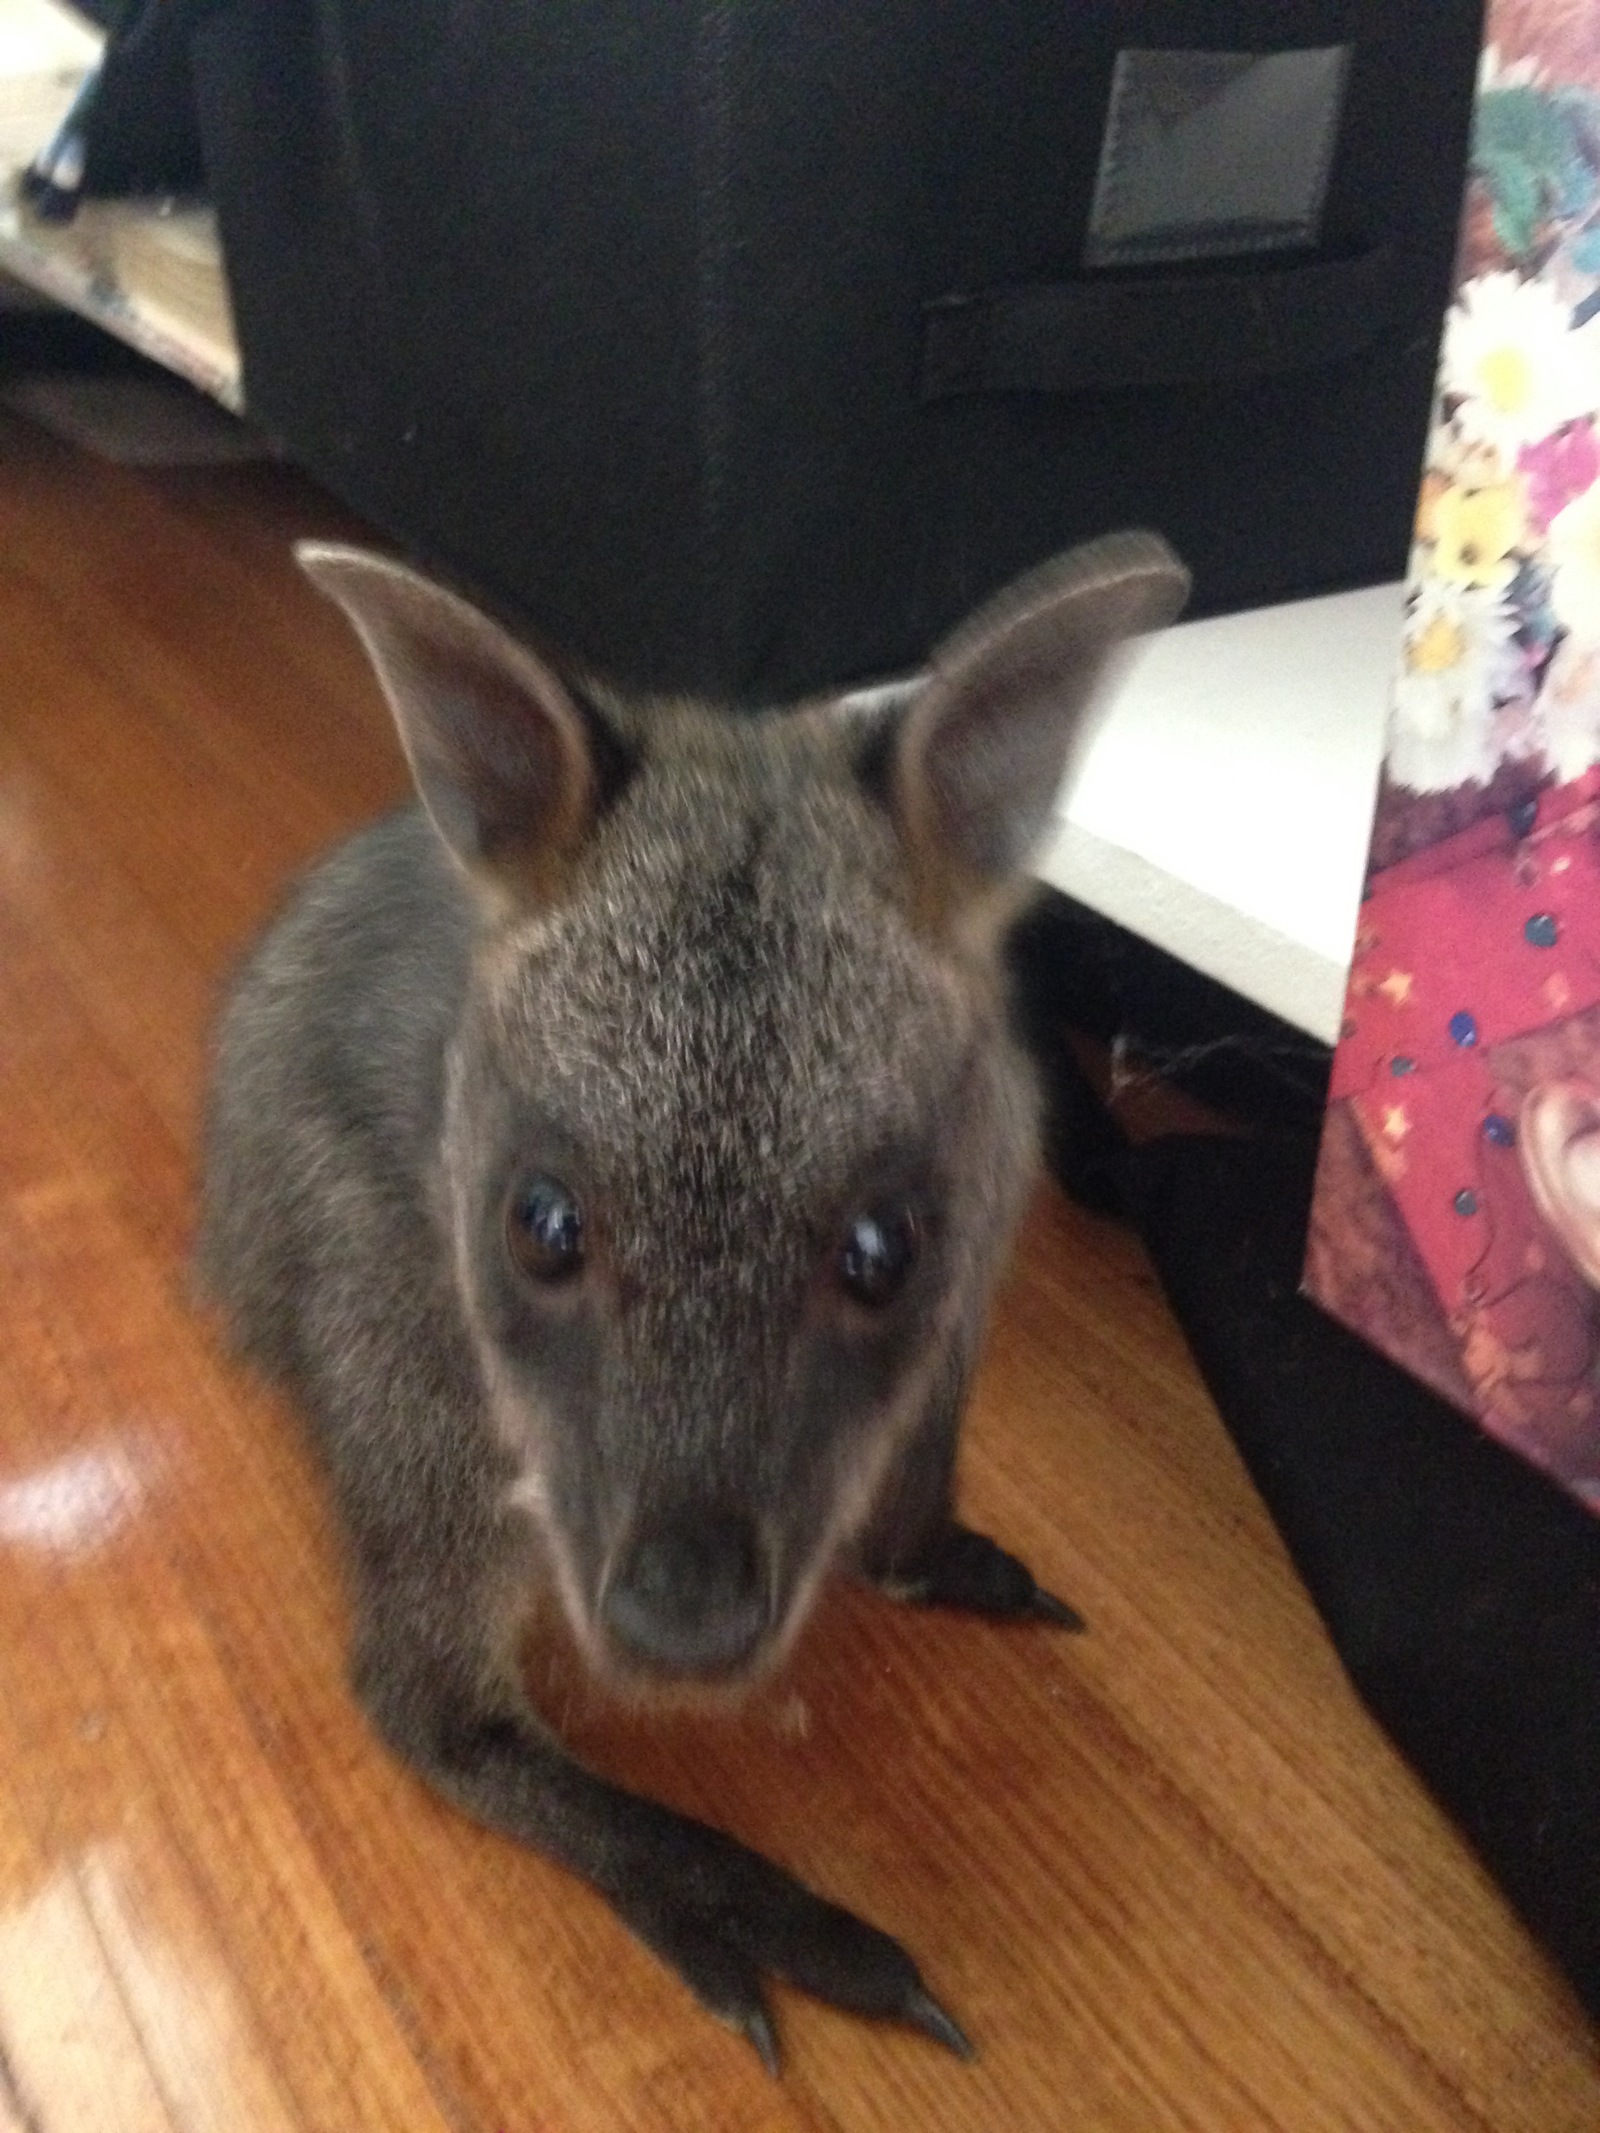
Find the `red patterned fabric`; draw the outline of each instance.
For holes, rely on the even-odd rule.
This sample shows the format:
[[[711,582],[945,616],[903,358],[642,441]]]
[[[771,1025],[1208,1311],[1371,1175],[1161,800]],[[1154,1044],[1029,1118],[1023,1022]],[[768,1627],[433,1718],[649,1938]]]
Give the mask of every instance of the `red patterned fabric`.
[[[1600,1343],[1600,1300],[1541,1217],[1529,1191],[1518,1149],[1520,1113],[1541,1075],[1537,1051],[1516,1041],[1567,1029],[1580,1058],[1592,1044],[1577,1018],[1600,1006],[1600,770],[1592,770],[1511,816],[1486,820],[1382,874],[1363,907],[1330,1097],[1349,1103],[1454,1331],[1486,1425],[1600,1503],[1600,1407],[1594,1382]]]

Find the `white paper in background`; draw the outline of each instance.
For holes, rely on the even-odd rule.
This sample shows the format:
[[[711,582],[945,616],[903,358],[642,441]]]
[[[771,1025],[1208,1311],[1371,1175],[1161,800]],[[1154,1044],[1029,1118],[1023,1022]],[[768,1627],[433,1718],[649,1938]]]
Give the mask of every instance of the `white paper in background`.
[[[1077,751],[1058,800],[1056,822],[1034,864],[1040,877],[1327,1042],[1336,1035],[1363,880],[1387,710],[1399,649],[1404,588],[1388,585],[1181,624],[1133,648],[1129,668],[1102,702]]]

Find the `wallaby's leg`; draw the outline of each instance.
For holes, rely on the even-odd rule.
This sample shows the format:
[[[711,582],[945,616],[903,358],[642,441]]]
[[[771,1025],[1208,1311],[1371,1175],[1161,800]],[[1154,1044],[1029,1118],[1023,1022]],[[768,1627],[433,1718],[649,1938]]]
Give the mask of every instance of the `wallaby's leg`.
[[[951,1520],[937,1530],[919,1554],[878,1580],[891,1595],[913,1604],[946,1607],[1003,1618],[1035,1618],[1078,1632],[1087,1626],[1075,1609],[1039,1586],[1024,1564],[986,1536]]]
[[[966,2057],[968,2041],[925,1989],[914,1963],[895,1940],[813,1894],[774,1864],[715,1830],[599,1779],[575,1763],[539,1721],[516,1683],[514,1613],[507,1605],[506,1559],[475,1581],[425,1554],[425,1567],[367,1562],[359,1572],[357,1686],[373,1722],[396,1751],[455,1804],[489,1827],[537,1848],[590,1882],[713,2014],[747,2037],[775,2073],[779,2055],[760,1980],[768,1972],[852,2013],[907,2021]]]
[[[892,1471],[862,1546],[862,1563],[868,1577],[891,1596],[911,1604],[948,1607],[996,1617],[1041,1619],[1073,1631],[1086,1627],[1076,1610],[1040,1587],[1024,1564],[989,1539],[955,1520],[951,1502],[956,1446],[968,1375],[964,1352],[953,1351],[931,1399],[926,1417]]]

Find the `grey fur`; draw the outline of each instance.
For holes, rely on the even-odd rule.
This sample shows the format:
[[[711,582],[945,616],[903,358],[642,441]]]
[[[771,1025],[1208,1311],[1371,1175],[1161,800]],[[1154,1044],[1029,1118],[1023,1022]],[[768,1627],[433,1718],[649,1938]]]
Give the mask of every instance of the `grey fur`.
[[[835,702],[735,720],[691,705],[596,703],[448,593],[359,550],[305,548],[305,568],[350,614],[386,687],[425,802],[353,838],[304,881],[243,968],[221,1021],[207,1137],[200,1267],[241,1348],[302,1405],[322,1450],[348,1545],[358,1693],[391,1746],[479,1820],[547,1851],[590,1880],[714,2011],[769,2051],[760,1975],[770,1970],[859,2013],[899,2017],[957,2041],[902,1949],[726,1838],[599,1781],[569,1759],[524,1699],[517,1650],[532,1594],[552,1583],[593,1667],[636,1686],[677,1673],[754,1675],[780,1658],[822,1578],[851,1562],[911,1598],[1066,1619],[1017,1562],[953,1521],[949,1492],[959,1414],[994,1280],[1037,1158],[1037,1091],[1006,1019],[997,948],[1019,861],[1046,814],[1078,716],[1117,641],[1171,618],[1186,590],[1182,569],[1153,536],[1125,535],[1046,566],[936,652],[927,682],[845,717]],[[562,1179],[582,1203],[587,1259],[572,1280],[532,1281],[506,1248],[507,1194],[530,1170]],[[920,1250],[901,1295],[872,1312],[840,1290],[839,1245],[859,1214],[908,1209]]]

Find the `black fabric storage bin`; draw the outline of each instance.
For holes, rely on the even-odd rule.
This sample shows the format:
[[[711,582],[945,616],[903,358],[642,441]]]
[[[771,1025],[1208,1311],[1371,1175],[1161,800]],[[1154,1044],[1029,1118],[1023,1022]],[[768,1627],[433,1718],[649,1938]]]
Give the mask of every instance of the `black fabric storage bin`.
[[[197,191],[204,182],[188,50],[194,26],[213,0],[75,0],[70,3],[110,32],[87,134],[87,156],[83,185],[84,195],[181,194]]]
[[[1455,0],[540,0],[227,0],[200,28],[194,59],[207,166],[219,202],[253,417],[407,547],[564,646],[627,681],[764,699],[905,667],[980,596],[1047,552],[1118,523],[1160,527],[1194,565],[1199,613],[1370,581],[1402,570],[1458,216],[1480,8]],[[1178,104],[1209,55],[1291,51],[1340,92],[1326,152],[1245,135],[1221,174],[1220,223],[1199,246],[1146,232],[1106,244],[1102,161],[1109,116],[1130,139],[1162,138],[1172,62],[1130,104],[1114,105],[1118,53],[1178,53]],[[1226,213],[1279,154],[1325,188],[1299,233]],[[1205,100],[1182,138],[1205,146]]]

